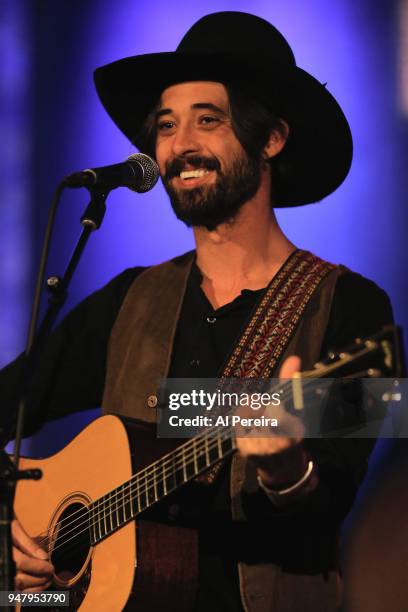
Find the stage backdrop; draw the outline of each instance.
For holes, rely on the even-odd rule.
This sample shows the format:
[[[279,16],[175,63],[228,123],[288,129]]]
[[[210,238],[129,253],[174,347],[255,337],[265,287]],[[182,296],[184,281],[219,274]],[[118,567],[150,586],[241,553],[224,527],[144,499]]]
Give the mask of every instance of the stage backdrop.
[[[233,10],[252,12],[274,23],[290,41],[299,65],[314,74],[338,98],[350,122],[355,142],[354,162],[349,177],[336,193],[316,205],[277,212],[281,225],[295,243],[333,262],[340,262],[376,281],[391,296],[397,321],[407,326],[407,210],[406,193],[407,139],[406,90],[406,68],[401,59],[406,40],[407,25],[403,18],[405,2],[361,0],[304,0],[248,1],[240,0],[135,2],[131,0],[55,1],[43,0],[31,3],[3,0],[0,31],[2,72],[0,99],[3,112],[0,146],[1,189],[0,214],[1,365],[7,362],[23,348],[33,283],[46,216],[54,188],[63,176],[78,169],[120,162],[135,150],[106,115],[94,90],[92,75],[94,68],[128,55],[174,49],[185,31],[200,17],[212,11]],[[71,287],[67,309],[126,267],[157,263],[193,247],[192,233],[175,219],[160,183],[152,192],[141,196],[122,188],[110,194],[107,213],[102,229],[94,234]],[[49,273],[61,273],[80,230],[79,219],[87,202],[87,191],[81,190],[64,194],[51,251]],[[40,440],[41,452],[58,446],[96,412],[79,415],[63,427],[50,426]]]

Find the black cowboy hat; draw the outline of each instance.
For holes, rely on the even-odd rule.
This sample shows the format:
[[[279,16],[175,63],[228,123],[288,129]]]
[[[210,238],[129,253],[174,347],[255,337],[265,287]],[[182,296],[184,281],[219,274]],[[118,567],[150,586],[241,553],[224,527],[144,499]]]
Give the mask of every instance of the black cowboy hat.
[[[175,83],[200,80],[215,81],[240,87],[244,84],[258,93],[274,113],[288,123],[290,130],[289,138],[281,154],[286,170],[281,179],[274,206],[283,207],[308,204],[320,200],[334,191],[344,180],[350,168],[352,156],[352,140],[349,125],[339,105],[323,84],[296,65],[293,53],[288,43],[276,28],[261,18],[241,12],[220,12],[205,16],[192,26],[174,52],[155,53],[125,58],[97,69],[94,74],[97,91],[105,108],[120,130],[139,148],[144,148],[140,133],[147,115],[158,101],[163,90]]]

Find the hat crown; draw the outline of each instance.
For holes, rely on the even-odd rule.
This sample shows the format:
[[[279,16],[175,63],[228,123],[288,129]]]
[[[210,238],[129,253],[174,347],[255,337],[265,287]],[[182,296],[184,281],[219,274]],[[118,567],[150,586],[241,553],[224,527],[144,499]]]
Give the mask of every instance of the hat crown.
[[[205,53],[210,55],[239,56],[246,58],[259,56],[260,63],[267,61],[286,66],[296,66],[295,58],[291,48],[285,38],[274,26],[263,19],[247,13],[227,11],[215,13],[205,16],[195,23],[185,35],[177,47],[176,53],[188,54]]]
[[[95,70],[95,82],[99,96],[106,109],[123,133],[142,151],[154,156],[154,139],[146,140],[145,121],[165,89],[175,84],[190,81],[214,81],[244,89],[288,123],[290,129],[288,141],[276,160],[279,172],[275,169],[275,185],[273,205],[283,207],[306,204],[320,200],[332,192],[342,183],[350,168],[352,157],[352,140],[349,125],[339,105],[324,85],[307,72],[296,66],[294,55],[287,41],[275,27],[263,19],[256,16],[238,12],[219,12],[205,16],[195,23],[182,39],[175,52],[154,53],[125,58]]]

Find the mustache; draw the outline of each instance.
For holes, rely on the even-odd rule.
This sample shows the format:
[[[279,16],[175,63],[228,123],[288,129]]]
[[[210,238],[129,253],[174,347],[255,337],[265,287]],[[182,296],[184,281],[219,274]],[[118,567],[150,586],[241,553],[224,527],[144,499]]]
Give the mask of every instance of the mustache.
[[[179,175],[183,170],[187,169],[187,165],[191,169],[203,168],[203,169],[220,171],[221,167],[220,162],[215,158],[210,158],[199,156],[193,156],[189,157],[177,157],[167,163],[166,166],[164,178],[167,182],[174,177]]]

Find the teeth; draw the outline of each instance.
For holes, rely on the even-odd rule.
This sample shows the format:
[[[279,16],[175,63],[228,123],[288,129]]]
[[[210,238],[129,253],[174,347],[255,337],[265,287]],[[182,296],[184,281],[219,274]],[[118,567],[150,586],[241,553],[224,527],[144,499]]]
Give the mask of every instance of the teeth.
[[[195,170],[189,171],[184,171],[180,173],[180,178],[184,180],[191,178],[198,178],[203,176],[209,172],[208,170],[204,169],[199,169]]]

